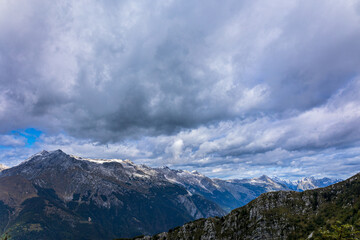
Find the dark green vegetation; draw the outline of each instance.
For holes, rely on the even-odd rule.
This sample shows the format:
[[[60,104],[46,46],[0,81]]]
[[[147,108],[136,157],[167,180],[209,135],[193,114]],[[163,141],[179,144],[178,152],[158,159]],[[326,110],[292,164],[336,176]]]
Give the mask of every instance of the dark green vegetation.
[[[316,239],[322,239],[335,240],[344,239],[349,240],[356,239],[360,239],[360,231],[358,231],[354,225],[348,224],[343,224],[342,225],[340,221],[335,222],[337,223],[331,225],[328,229],[320,231],[319,235]]]
[[[166,233],[162,233],[151,237],[139,237],[133,239],[147,239],[152,240],[159,239],[224,239],[296,239],[359,239],[360,221],[360,173],[344,181],[324,188],[302,192],[283,191],[266,193],[256,199],[245,206],[234,210],[229,214],[221,218],[215,217],[197,220],[173,229]]]

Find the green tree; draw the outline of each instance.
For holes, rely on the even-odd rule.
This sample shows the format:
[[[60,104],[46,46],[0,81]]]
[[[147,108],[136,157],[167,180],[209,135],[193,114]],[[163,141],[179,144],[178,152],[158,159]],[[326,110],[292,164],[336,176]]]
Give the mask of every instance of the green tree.
[[[360,239],[360,231],[356,230],[356,229],[353,225],[347,224],[343,224],[339,221],[338,220],[335,224],[331,225],[330,230],[324,230],[320,231],[320,238],[317,239],[330,240],[353,240]]]
[[[2,235],[0,238],[0,240],[10,240],[10,236],[6,233],[7,234]]]

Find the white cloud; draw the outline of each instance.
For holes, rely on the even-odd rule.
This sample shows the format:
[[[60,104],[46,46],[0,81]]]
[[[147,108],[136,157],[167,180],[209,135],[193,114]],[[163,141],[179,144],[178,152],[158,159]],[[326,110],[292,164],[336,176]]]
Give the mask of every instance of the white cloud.
[[[9,147],[9,146],[13,147],[24,146],[26,143],[26,138],[21,136],[9,135],[0,135],[0,146],[5,146]]]
[[[308,168],[295,163],[313,161],[322,166],[323,162],[316,159],[341,152],[347,152],[357,146],[360,134],[358,128],[360,115],[359,82],[360,18],[358,1],[270,1],[225,1],[220,4],[216,1],[187,2],[181,1],[112,1],[102,2],[91,0],[45,2],[21,1],[4,1],[0,6],[0,131],[3,141],[27,154],[43,148],[49,149],[60,148],[69,153],[92,157],[112,157],[129,158],[155,165],[171,164],[175,167],[198,167],[211,174],[230,176],[235,168],[244,173],[249,166],[249,174],[256,174],[262,171],[295,174],[305,173]],[[46,133],[30,150],[23,149],[19,139],[5,139],[8,132],[29,127],[39,128]],[[15,162],[15,151],[0,150],[5,158]],[[344,166],[343,172],[351,171]]]

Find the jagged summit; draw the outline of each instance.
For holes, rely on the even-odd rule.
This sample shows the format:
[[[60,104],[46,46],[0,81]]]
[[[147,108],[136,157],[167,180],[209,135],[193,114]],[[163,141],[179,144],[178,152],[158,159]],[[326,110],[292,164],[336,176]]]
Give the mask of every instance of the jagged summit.
[[[69,161],[74,163],[77,161],[97,163],[101,164],[111,162],[117,162],[129,165],[135,165],[134,163],[129,160],[115,159],[98,159],[82,157],[69,154],[66,153],[60,149],[59,149],[51,151],[43,150],[40,152],[33,155],[20,164],[20,165],[32,163],[32,164],[37,163],[46,163],[50,165],[54,165],[63,164]]]
[[[43,150],[40,152],[36,154],[29,158],[35,157],[33,156],[43,155],[41,156],[48,155],[58,155],[63,154],[68,155],[60,149],[55,150],[51,151]]]
[[[256,180],[254,181],[259,180],[257,181],[271,182],[274,180],[272,179],[268,176],[266,175],[261,175],[263,176],[253,178],[253,180]]]
[[[49,151],[43,150],[40,152],[33,155],[21,163],[17,166],[14,168],[21,168],[24,166],[28,167],[31,165],[40,165],[45,168],[45,167],[49,167],[57,165],[60,165],[65,163],[71,159],[71,156],[62,151],[63,150],[57,149],[59,150]]]
[[[260,175],[262,176],[258,177],[258,179],[265,180],[269,179],[271,178],[266,175]]]
[[[44,150],[42,150],[42,151],[34,155],[44,155],[50,153],[48,151]]]
[[[305,177],[298,180],[290,181],[291,180],[286,180],[279,178],[273,178],[273,180],[277,182],[287,186],[288,187],[292,190],[299,191],[303,191],[312,189],[325,187],[338,182],[342,181],[342,179],[331,179],[326,177],[322,178],[316,178],[312,176],[308,177]]]
[[[58,149],[53,151],[42,150],[42,151],[35,154],[31,156],[27,159],[21,163],[20,164],[20,165],[27,162],[37,160],[44,160],[49,159],[49,156],[53,157],[58,156],[70,156],[64,152],[60,149]]]

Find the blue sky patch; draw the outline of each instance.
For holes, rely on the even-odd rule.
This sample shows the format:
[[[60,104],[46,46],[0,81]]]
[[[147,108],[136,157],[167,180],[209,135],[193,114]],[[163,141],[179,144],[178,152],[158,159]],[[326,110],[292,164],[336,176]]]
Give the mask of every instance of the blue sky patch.
[[[34,143],[39,141],[39,137],[44,133],[40,130],[33,128],[28,128],[24,130],[15,130],[11,131],[11,134],[21,136],[25,138],[26,138],[26,143],[25,147],[31,147]]]

